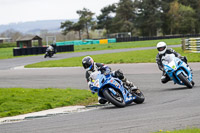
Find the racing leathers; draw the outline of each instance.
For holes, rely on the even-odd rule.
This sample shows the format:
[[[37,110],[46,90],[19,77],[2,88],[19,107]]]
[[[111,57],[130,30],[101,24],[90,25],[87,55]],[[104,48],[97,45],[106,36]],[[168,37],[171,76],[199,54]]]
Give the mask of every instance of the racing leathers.
[[[50,45],[49,45],[46,50],[46,52],[53,51],[55,49]]]
[[[168,48],[164,54],[159,54],[159,52],[156,57],[156,61],[158,65],[158,67],[163,73],[162,74],[161,81],[162,83],[166,83],[171,79],[169,77],[164,70],[162,62],[162,57],[166,55],[165,54],[174,54],[176,58],[177,56],[179,58],[187,64],[187,58],[183,56],[182,56],[174,50],[170,48],[169,49]]]

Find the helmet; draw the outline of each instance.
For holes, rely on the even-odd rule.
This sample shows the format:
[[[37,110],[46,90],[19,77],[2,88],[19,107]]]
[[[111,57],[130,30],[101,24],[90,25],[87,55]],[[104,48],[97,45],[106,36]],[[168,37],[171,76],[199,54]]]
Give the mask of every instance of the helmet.
[[[87,56],[82,59],[82,64],[84,68],[84,69],[89,70],[93,69],[94,67],[94,62],[92,58],[89,56]]]
[[[161,42],[157,43],[157,49],[159,52],[159,54],[164,54],[166,52],[167,48],[167,46],[165,42]]]

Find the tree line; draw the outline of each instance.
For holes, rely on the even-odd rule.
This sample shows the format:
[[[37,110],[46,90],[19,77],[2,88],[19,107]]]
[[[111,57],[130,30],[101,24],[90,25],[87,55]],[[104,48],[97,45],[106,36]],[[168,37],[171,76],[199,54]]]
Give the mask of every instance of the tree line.
[[[200,31],[200,0],[120,0],[119,2],[102,8],[101,10],[101,14],[95,17],[95,13],[86,8],[77,11],[79,18],[77,22],[73,22],[68,20],[61,23],[62,34],[66,35],[72,31],[79,34],[79,39],[82,39],[82,34],[86,33],[86,38],[90,39],[90,31],[97,29],[100,30],[104,29],[106,34],[116,33],[129,32],[134,36],[154,36],[163,35],[186,34],[198,34]]]

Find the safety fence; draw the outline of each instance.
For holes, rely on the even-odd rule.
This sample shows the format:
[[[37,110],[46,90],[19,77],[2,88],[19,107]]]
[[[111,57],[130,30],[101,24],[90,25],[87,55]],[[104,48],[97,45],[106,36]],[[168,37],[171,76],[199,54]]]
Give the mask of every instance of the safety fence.
[[[200,38],[191,38],[185,39],[186,38],[182,39],[182,48],[184,51],[185,52],[200,53]]]
[[[105,39],[93,40],[89,39],[81,40],[70,41],[60,42],[56,42],[57,47],[58,46],[67,45],[79,45],[94,44],[102,44],[115,43],[116,41],[116,39],[114,38],[110,38],[112,39]]]
[[[30,48],[14,48],[13,51],[13,56],[29,55],[31,55],[44,54],[46,51],[47,47],[32,47]],[[74,45],[65,45],[61,46],[56,46],[55,50],[57,51],[55,52],[67,52],[74,51]]]

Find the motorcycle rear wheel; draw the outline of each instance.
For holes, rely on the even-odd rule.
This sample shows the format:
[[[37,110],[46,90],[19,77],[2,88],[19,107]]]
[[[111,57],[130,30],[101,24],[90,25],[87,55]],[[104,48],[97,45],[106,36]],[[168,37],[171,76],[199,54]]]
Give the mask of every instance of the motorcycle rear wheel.
[[[142,92],[138,89],[137,89],[131,94],[134,95],[136,97],[134,101],[133,102],[137,103],[135,104],[140,104],[144,102],[145,98]]]
[[[191,82],[190,82],[181,72],[178,76],[181,81],[189,88],[192,88],[193,86]]]
[[[117,96],[113,95],[112,92],[111,92],[107,89],[105,89],[103,93],[103,94],[106,99],[117,107],[125,107],[125,105],[126,105],[122,95],[121,93],[117,92]]]

